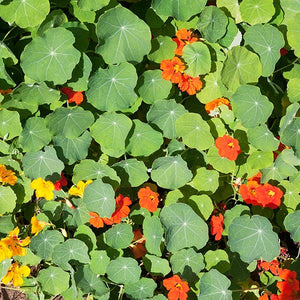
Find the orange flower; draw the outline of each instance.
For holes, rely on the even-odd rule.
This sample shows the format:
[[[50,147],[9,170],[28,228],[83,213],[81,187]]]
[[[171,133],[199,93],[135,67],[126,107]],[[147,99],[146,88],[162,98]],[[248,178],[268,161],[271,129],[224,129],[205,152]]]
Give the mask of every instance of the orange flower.
[[[70,103],[75,102],[77,106],[81,104],[83,100],[83,96],[82,91],[74,91],[71,89],[67,87],[63,87],[62,89],[61,87],[61,92],[68,96],[68,103]]]
[[[257,266],[258,270],[269,271],[274,275],[279,275],[279,272],[283,271],[279,268],[279,263],[276,258],[270,262],[264,261],[257,261]]]
[[[231,108],[231,107],[230,103],[228,99],[221,97],[223,98],[219,98],[214,100],[210,102],[205,104],[205,109],[207,113],[210,113],[211,111],[215,111],[217,107],[218,108],[221,105],[225,105],[229,107],[230,110]]]
[[[260,182],[262,176],[261,172],[259,172],[253,176],[249,178],[248,177],[248,181],[256,181],[257,183],[261,183]]]
[[[4,96],[13,92],[13,90],[12,89],[2,90],[0,88],[0,94]]]
[[[189,287],[187,282],[182,280],[178,275],[175,275],[171,277],[163,280],[163,284],[166,289],[169,290],[168,297],[169,300],[187,300],[188,296],[187,295],[188,290],[189,292]]]
[[[136,259],[143,257],[146,253],[147,252],[144,246],[145,242],[145,239],[143,234],[142,233],[140,228],[136,229],[138,230],[133,231],[134,235],[134,237],[132,241],[132,243],[129,247],[135,258]]]
[[[186,74],[183,74],[179,83],[178,86],[182,92],[186,91],[189,95],[193,95],[196,94],[197,91],[201,90],[202,86],[202,81],[201,81],[199,76],[197,77],[192,77]]]
[[[13,186],[14,186],[17,181],[17,177],[16,177],[14,172],[5,168],[7,167],[4,165],[0,164],[0,181],[2,184],[6,184],[7,183]]]
[[[28,277],[30,274],[30,268],[26,266],[21,266],[16,262],[12,264],[8,270],[7,274],[2,278],[2,283],[6,284],[12,280],[13,282],[13,286],[17,287],[18,286],[22,286],[23,282],[23,278],[21,277]]]
[[[160,69],[163,70],[162,75],[163,79],[167,80],[171,80],[172,83],[179,83],[179,82],[181,78],[181,74],[185,69],[184,63],[177,57],[174,57],[170,60],[164,60],[161,62]]]
[[[262,207],[268,207],[272,209],[274,209],[280,206],[283,193],[280,189],[274,186],[267,183],[263,184],[265,185],[261,185],[256,189],[257,201]]]
[[[178,30],[176,34],[176,38],[173,38],[173,42],[174,40],[177,44],[177,48],[175,50],[175,54],[180,56],[183,55],[183,49],[185,45],[194,43],[195,42],[198,40],[197,37],[193,37],[191,31],[184,28],[185,29]]]
[[[259,186],[260,186],[258,182],[257,184],[257,181],[252,181],[248,180],[247,184],[242,184],[239,189],[239,193],[241,194],[242,198],[247,204],[258,205],[256,191]]]
[[[104,227],[103,219],[99,217],[99,215],[97,213],[93,212],[89,212],[89,215],[92,217],[89,219],[89,223],[96,228],[99,228]]]
[[[144,208],[145,208],[150,212],[154,212],[158,209],[157,208],[159,202],[159,200],[158,198],[159,194],[153,191],[149,188],[149,186],[144,187],[146,188],[142,188],[138,191],[139,205]]]
[[[9,232],[8,236],[6,238],[2,239],[2,242],[8,247],[12,254],[12,256],[25,256],[26,254],[26,248],[22,248],[26,246],[30,243],[30,239],[31,238],[27,237],[23,240],[20,240],[18,237],[19,233],[19,229],[17,226],[13,231]]]
[[[66,177],[65,177],[63,172],[61,172],[61,179],[55,182],[54,186],[57,191],[61,190],[63,186],[67,186],[68,183]]]
[[[219,151],[218,152],[221,157],[225,157],[230,160],[236,160],[238,156],[241,152],[238,140],[231,137],[227,135],[225,135],[221,137],[216,138],[215,144]]]
[[[223,222],[224,218],[222,214],[220,214],[217,216],[215,215],[211,217],[210,224],[211,226],[210,231],[211,235],[215,235],[215,240],[217,241],[221,239],[223,230]]]
[[[50,225],[49,223],[42,221],[38,220],[36,216],[34,215],[31,219],[31,234],[38,235],[38,234],[45,226]]]
[[[280,296],[279,294],[279,299],[299,299],[300,295],[299,282],[296,278],[297,274],[295,271],[291,271],[287,269],[283,269],[279,274],[279,277],[284,280],[282,281],[277,282],[277,286],[281,292]]]

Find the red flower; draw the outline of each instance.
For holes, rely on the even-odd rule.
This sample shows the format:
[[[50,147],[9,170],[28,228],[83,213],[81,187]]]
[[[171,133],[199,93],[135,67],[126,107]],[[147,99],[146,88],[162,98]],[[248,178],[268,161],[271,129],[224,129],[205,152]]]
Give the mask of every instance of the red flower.
[[[154,212],[157,210],[158,202],[159,204],[159,200],[158,198],[159,194],[151,190],[149,186],[145,187],[147,188],[142,188],[138,191],[139,205],[144,208],[145,208],[150,212]]]
[[[280,143],[276,151],[273,151],[273,154],[274,162],[278,156],[283,150],[291,148],[287,146],[280,142]],[[280,137],[278,136],[276,136],[276,139],[280,140]]]
[[[197,77],[192,77],[186,74],[183,74],[178,84],[178,86],[182,92],[186,91],[189,95],[193,95],[196,94],[197,91],[201,90],[202,86],[202,81],[201,81],[199,76]]]
[[[221,239],[223,230],[223,222],[224,218],[222,214],[217,215],[219,216],[214,215],[211,217],[210,224],[211,226],[210,231],[211,235],[215,235],[215,240],[217,241]]]
[[[243,200],[248,204],[256,205],[260,205],[258,202],[256,192],[257,188],[260,186],[258,182],[257,184],[257,181],[252,181],[248,180],[247,184],[242,184],[239,189],[239,193],[241,194]]]
[[[261,172],[259,172],[253,176],[249,178],[248,177],[248,181],[256,181],[257,183],[261,183],[260,182],[262,176]]]
[[[177,44],[177,48],[175,50],[175,54],[180,56],[183,55],[183,49],[185,45],[194,43],[195,42],[198,40],[197,38],[192,36],[192,32],[191,31],[184,28],[185,29],[178,30],[176,34],[176,38],[173,38],[173,42],[174,40]]]
[[[263,184],[265,185],[261,185],[256,189],[257,201],[262,207],[268,207],[272,209],[274,209],[280,206],[283,193],[280,189],[274,186],[267,183]]]
[[[187,300],[187,292],[189,291],[189,287],[187,282],[182,280],[178,275],[175,275],[171,277],[163,280],[163,284],[166,289],[169,290],[168,297],[169,300]]]
[[[274,275],[279,275],[279,272],[283,271],[279,268],[279,263],[275,258],[274,260],[270,262],[264,261],[257,261],[257,266],[258,270],[261,270],[266,271],[270,270],[270,272]]]
[[[89,223],[96,228],[99,228],[104,227],[104,223],[102,219],[103,218],[100,218],[98,214],[94,212],[89,212],[89,214],[92,218],[89,219]]]
[[[218,152],[221,157],[225,157],[230,160],[236,160],[238,156],[241,152],[238,140],[231,137],[227,135],[222,136],[224,137],[218,137],[215,142],[215,144],[219,151]]]
[[[287,55],[288,54],[288,50],[284,49],[286,48],[281,48],[280,51],[280,55],[283,56]]]
[[[63,186],[67,186],[68,183],[66,178],[65,177],[63,172],[61,172],[61,179],[55,182],[54,186],[57,191],[61,190]]]
[[[171,80],[172,83],[179,83],[179,82],[181,79],[181,74],[185,69],[184,63],[177,57],[174,57],[170,60],[164,60],[161,62],[160,69],[163,70],[162,75],[163,79],[167,80]]]
[[[282,281],[277,282],[277,286],[281,292],[280,296],[279,294],[279,299],[285,300],[294,299],[300,299],[300,295],[299,282],[296,278],[297,274],[295,271],[291,271],[287,269],[283,269],[279,274],[279,277],[284,280]]]
[[[74,91],[71,89],[67,87],[63,87],[62,89],[61,87],[61,92],[68,96],[68,103],[70,103],[75,102],[77,106],[81,104],[83,100],[83,96],[82,91]]]

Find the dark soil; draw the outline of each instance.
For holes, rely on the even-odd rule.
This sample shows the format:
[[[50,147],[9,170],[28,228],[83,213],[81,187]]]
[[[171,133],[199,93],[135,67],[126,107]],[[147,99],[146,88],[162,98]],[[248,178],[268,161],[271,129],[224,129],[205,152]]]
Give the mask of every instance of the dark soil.
[[[0,295],[0,300],[27,300],[27,297],[20,291],[10,289],[3,286],[1,286]]]

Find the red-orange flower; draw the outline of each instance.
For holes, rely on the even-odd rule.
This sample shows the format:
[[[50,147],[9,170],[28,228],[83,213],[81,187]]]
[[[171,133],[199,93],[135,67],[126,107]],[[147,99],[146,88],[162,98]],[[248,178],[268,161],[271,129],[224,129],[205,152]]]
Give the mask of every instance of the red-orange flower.
[[[219,98],[214,100],[210,102],[205,104],[205,109],[207,113],[211,113],[210,112],[215,110],[215,109],[221,105],[225,105],[229,107],[230,110],[231,108],[230,101],[228,99],[221,97],[223,98]]]
[[[277,286],[281,292],[280,296],[279,294],[279,299],[281,300],[290,299],[300,299],[300,295],[299,282],[296,278],[297,274],[295,271],[291,271],[287,269],[283,269],[279,274],[279,277],[284,280],[282,281],[277,282]]]
[[[211,218],[210,223],[211,226],[210,231],[211,235],[215,235],[215,240],[217,241],[221,239],[223,230],[223,222],[224,218],[222,214],[217,215],[213,215]]]
[[[89,223],[96,228],[99,228],[104,227],[104,223],[102,219],[103,218],[100,218],[98,214],[94,212],[89,212],[89,215],[92,217],[89,219]]]
[[[174,57],[170,60],[163,60],[160,65],[160,69],[163,70],[162,74],[162,78],[166,80],[171,80],[172,83],[178,83],[180,82],[182,73],[185,69],[184,63],[177,57]]]
[[[279,271],[280,272],[282,271],[279,266],[279,262],[275,259],[270,262],[264,261],[257,261],[257,266],[258,270],[269,271],[274,275],[279,275]]]
[[[272,209],[274,209],[280,206],[283,193],[280,189],[270,184],[266,183],[263,185],[261,185],[256,189],[257,201],[262,207],[268,207]]]
[[[258,173],[249,178],[248,177],[248,181],[256,181],[257,183],[261,183],[260,182],[262,176],[261,172],[258,172]]]
[[[133,231],[134,235],[134,237],[130,246],[129,246],[131,251],[136,259],[143,257],[146,253],[147,252],[144,245],[145,243],[145,239],[143,234],[142,233],[140,228],[136,229],[138,230]]]
[[[67,87],[62,87],[61,90],[61,92],[68,96],[68,103],[69,103],[75,102],[77,106],[81,104],[83,100],[83,96],[82,91],[74,91],[71,89]]]
[[[218,148],[218,152],[221,157],[225,157],[230,160],[236,160],[241,151],[238,140],[231,137],[227,135],[223,135],[225,136],[219,137],[217,138],[215,142],[216,147]]]
[[[187,293],[189,290],[190,289],[187,282],[182,280],[178,275],[175,275],[171,277],[163,280],[163,284],[166,289],[169,290],[168,297],[169,300],[187,300],[188,296],[187,297]]]
[[[239,189],[239,193],[241,194],[242,198],[247,204],[258,205],[260,204],[257,201],[256,189],[260,186],[258,182],[254,180],[248,180],[247,184],[242,184]]]
[[[2,90],[0,88],[0,94],[4,96],[13,92],[13,90],[12,89]]]
[[[65,177],[63,172],[61,172],[61,179],[55,182],[54,186],[55,190],[59,191],[60,190],[61,190],[63,186],[67,186],[68,183],[66,177]]]
[[[273,154],[274,162],[278,156],[283,150],[288,149],[291,147],[287,146],[280,142],[278,148],[277,149],[276,151],[273,151]],[[278,136],[276,136],[276,140],[277,139],[280,141],[280,137]]]
[[[196,39],[198,38],[193,36],[191,31],[184,28],[185,29],[178,30],[176,34],[176,38],[173,38],[173,42],[174,40],[177,44],[177,48],[175,50],[175,54],[180,56],[183,55],[183,49],[185,45],[194,43],[195,42],[199,39]]]
[[[158,198],[159,194],[151,190],[149,186],[142,188],[138,191],[139,205],[144,208],[145,208],[150,212],[154,212],[157,210],[158,202],[159,204],[159,200]]]
[[[197,91],[201,90],[202,86],[202,81],[201,81],[199,76],[195,77],[192,77],[186,74],[182,74],[180,82],[179,81],[178,86],[182,92],[186,91],[189,95],[193,95],[196,94]]]

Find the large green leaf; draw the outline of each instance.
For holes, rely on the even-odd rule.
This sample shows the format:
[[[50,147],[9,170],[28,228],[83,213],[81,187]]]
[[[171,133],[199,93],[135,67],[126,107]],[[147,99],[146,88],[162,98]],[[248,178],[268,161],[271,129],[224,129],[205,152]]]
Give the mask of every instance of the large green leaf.
[[[55,84],[62,84],[71,78],[73,70],[80,59],[80,52],[73,47],[75,39],[72,33],[66,29],[61,27],[48,29],[41,37],[36,37],[27,45],[21,55],[21,66],[25,74],[25,75],[38,82],[47,81],[51,81]]]
[[[196,76],[205,74],[210,72],[211,68],[211,57],[209,49],[207,45],[201,42],[197,42],[190,44],[186,45],[183,49],[183,53],[182,57],[186,63],[187,63],[188,67],[185,71],[185,73],[193,77],[197,77]]]
[[[15,208],[16,204],[17,197],[13,190],[8,186],[0,186],[0,214],[10,213],[13,212],[14,208]]]
[[[158,100],[161,100],[167,98],[170,92],[172,87],[172,83],[169,81],[164,80],[162,77],[162,71],[160,70],[148,70],[143,73],[140,77],[138,83],[139,89],[138,87],[138,92],[143,101],[148,104],[152,104]]]
[[[125,285],[125,293],[131,297],[131,299],[145,299],[153,296],[154,291],[157,286],[156,282],[151,278],[141,278],[140,280],[134,283],[128,284]]]
[[[27,119],[25,126],[20,136],[20,143],[23,149],[27,152],[31,152],[40,150],[43,147],[47,145],[51,140],[52,136],[49,131],[45,124],[45,120],[43,118],[37,117],[34,117]]]
[[[84,10],[88,10],[95,11],[99,10],[104,7],[108,5],[110,1],[111,0],[79,0],[78,3],[78,7]]]
[[[94,119],[93,114],[89,111],[85,110],[80,107],[68,108],[62,107],[57,109],[46,117],[46,124],[49,129],[53,135],[62,135],[69,139],[76,138],[80,135],[93,123]]]
[[[5,109],[1,109],[0,112],[0,136],[1,138],[5,137],[8,141],[9,140],[21,134],[22,128],[20,121],[20,117],[18,112],[14,111],[10,111]]]
[[[168,189],[174,189],[179,188],[183,186],[192,179],[192,172],[188,169],[187,164],[182,158],[181,156],[177,155],[178,156],[166,157],[160,157],[155,160],[152,165],[151,176],[152,180],[156,182],[160,187]]]
[[[183,105],[176,103],[176,101],[172,99],[168,100],[160,100],[155,102],[151,107],[147,114],[147,118],[148,122],[156,125],[163,131],[163,135],[167,138],[172,139],[177,137],[175,130],[175,121],[182,115],[187,112]]]
[[[242,18],[243,21],[249,23],[250,25],[254,25],[260,23],[265,23],[269,21],[275,13],[275,9],[273,5],[273,0],[243,0],[241,4],[240,5],[240,10]]]
[[[289,214],[286,216],[284,221],[284,225],[288,232],[292,233],[291,234],[292,239],[296,242],[300,242],[300,211],[298,210],[294,212]]]
[[[22,163],[25,175],[33,179],[40,177],[44,179],[48,176],[55,174],[61,174],[61,172],[64,168],[63,162],[58,159],[55,149],[48,146],[44,148],[44,151],[30,152],[26,153],[22,159]]]
[[[237,118],[239,118],[244,126],[248,128],[252,128],[257,126],[266,122],[268,118],[271,114],[273,109],[273,104],[269,101],[267,97],[262,95],[260,91],[259,87],[254,86],[250,85],[242,85],[237,89],[235,93],[232,97],[232,107],[233,111]]]
[[[186,113],[178,118],[175,123],[176,132],[178,136],[182,137],[182,142],[191,148],[195,148],[198,150],[204,150],[209,148],[215,142],[210,132],[210,128],[208,124],[202,118],[200,114],[192,113]]]
[[[121,224],[117,224],[108,230],[104,233],[106,244],[115,249],[120,249],[127,248],[130,244],[133,239],[134,236],[132,230],[132,226],[128,224],[124,223],[119,223]]]
[[[269,24],[258,24],[247,28],[244,36],[245,42],[259,55],[262,65],[262,76],[266,77],[270,75],[274,72],[275,66],[280,57],[280,49],[284,47],[285,42],[282,33],[275,27]]]
[[[258,55],[248,50],[244,47],[236,46],[227,52],[227,57],[224,63],[221,75],[222,77],[222,81],[228,89],[234,92],[240,85],[248,83],[255,83],[262,74],[262,65],[259,59]],[[249,69],[250,66],[251,72]]]
[[[97,25],[97,33],[100,43],[99,47],[97,48],[97,52],[102,56],[107,64],[117,64],[124,61],[137,62],[141,62],[145,54],[148,54],[151,48],[151,34],[148,25],[129,10],[121,6],[109,10],[100,16]]]
[[[107,267],[107,274],[109,279],[116,283],[123,284],[135,283],[136,282],[140,279],[141,272],[141,268],[138,266],[138,262],[132,258],[126,257],[120,257],[116,259],[111,261]]]
[[[196,249],[200,249],[204,247],[208,240],[208,227],[206,223],[193,211],[191,207],[186,204],[182,203],[176,203],[163,208],[160,215],[161,221],[164,227],[165,231],[165,240],[167,248],[170,252],[175,252],[181,249],[191,247],[195,247]]]
[[[70,276],[69,273],[64,271],[60,268],[52,266],[42,270],[38,273],[37,280],[40,284],[44,292],[51,295],[57,295],[68,289],[69,285]]]
[[[199,191],[203,191],[210,192],[214,193],[217,189],[219,186],[219,174],[217,171],[213,170],[209,170],[203,167],[202,167],[198,169],[195,176],[191,182],[189,183],[191,186]]]
[[[296,16],[287,21],[287,27],[288,31],[287,34],[287,38],[290,45],[294,50],[296,56],[300,57],[300,46],[299,37],[299,29],[300,21],[298,16]]]
[[[244,215],[234,219],[229,227],[228,234],[228,244],[232,252],[238,252],[241,258],[241,260],[250,263],[254,260],[258,260],[262,259],[266,261],[271,261],[280,254],[280,247],[279,242],[278,235],[272,231],[272,225],[268,219],[258,215],[254,215],[251,219],[249,215]]]
[[[113,188],[108,184],[104,183],[98,179],[90,184],[85,188],[84,193],[83,200],[86,206],[89,211],[97,212],[101,217],[111,217],[111,216],[115,209],[115,197],[114,199],[115,194]]]
[[[131,64],[125,62],[118,65],[112,65],[105,69],[99,69],[91,78],[89,82],[89,88],[86,94],[88,102],[98,109],[104,111],[116,111],[129,108],[136,101],[137,97],[134,91],[137,81],[137,76],[135,67]]]
[[[200,293],[198,297],[198,299],[205,300],[231,300],[232,298],[232,292],[228,289],[231,284],[230,280],[224,275],[219,272],[219,271],[215,269],[211,269],[210,271],[206,273],[201,277],[200,284],[199,289],[200,287]]]
[[[214,6],[209,6],[205,7],[200,16],[197,25],[198,30],[199,30],[204,38],[210,42],[213,43],[220,39],[221,38],[225,35],[228,23],[229,22],[227,17],[225,13],[220,9]]]
[[[191,17],[201,12],[201,11],[204,7],[206,3],[206,0],[176,0],[170,1],[158,0],[154,0],[152,3],[153,10],[157,12],[160,15],[167,16],[171,16],[178,20],[185,21],[186,21]]]
[[[20,28],[32,27],[36,26],[42,23],[42,22],[46,17],[50,10],[49,0],[14,0],[7,2],[2,2],[0,5],[0,17],[7,22],[12,23],[16,23]]]
[[[125,153],[125,141],[128,134],[132,126],[132,122],[125,114],[109,113],[108,112],[101,115],[91,127],[91,134],[94,139],[99,143],[103,152],[108,155],[115,157],[119,157]]]

